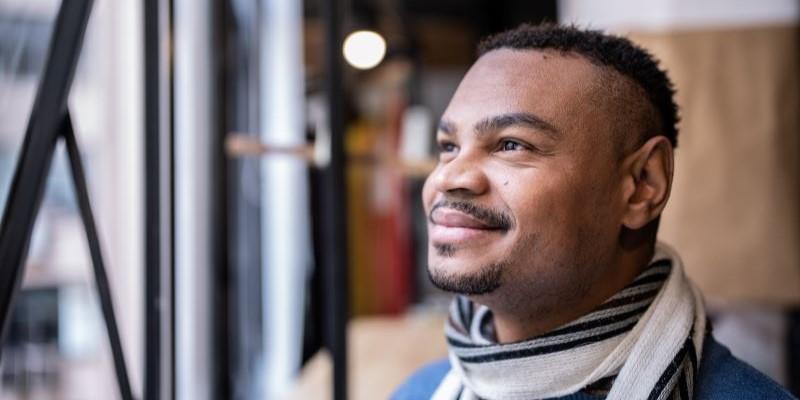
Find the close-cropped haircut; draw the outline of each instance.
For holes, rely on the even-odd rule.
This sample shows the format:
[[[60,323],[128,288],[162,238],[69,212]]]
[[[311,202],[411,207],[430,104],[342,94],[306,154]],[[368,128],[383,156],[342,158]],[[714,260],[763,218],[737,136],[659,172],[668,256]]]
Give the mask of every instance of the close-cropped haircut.
[[[583,57],[594,65],[610,68],[634,82],[643,92],[656,114],[655,126],[646,128],[647,132],[641,132],[645,140],[657,135],[664,135],[672,144],[677,147],[678,123],[678,108],[674,100],[675,91],[672,83],[664,70],[660,68],[657,60],[647,51],[623,37],[611,35],[597,30],[586,30],[571,26],[562,26],[551,24],[534,25],[524,24],[516,28],[487,37],[478,46],[478,57],[490,51],[504,48],[516,50],[554,50],[559,52],[576,54]]]

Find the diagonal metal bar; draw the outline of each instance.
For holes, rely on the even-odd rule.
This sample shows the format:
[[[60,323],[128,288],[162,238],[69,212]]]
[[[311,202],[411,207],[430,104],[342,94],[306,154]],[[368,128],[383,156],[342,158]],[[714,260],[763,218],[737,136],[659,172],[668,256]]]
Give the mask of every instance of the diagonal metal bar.
[[[65,140],[77,201],[87,237],[91,257],[94,271],[95,281],[99,296],[101,309],[103,314],[111,347],[115,370],[122,400],[129,400],[133,399],[119,333],[116,321],[108,278],[102,256],[99,239],[90,203],[88,190],[80,154],[69,113],[67,113],[63,120],[61,132]]]
[[[42,201],[46,181],[63,117],[66,111],[66,104],[93,0],[71,0],[62,2],[54,27],[44,71],[39,85],[20,154],[16,166],[5,209],[0,224],[0,343],[5,337],[14,300],[19,289],[34,223]]]

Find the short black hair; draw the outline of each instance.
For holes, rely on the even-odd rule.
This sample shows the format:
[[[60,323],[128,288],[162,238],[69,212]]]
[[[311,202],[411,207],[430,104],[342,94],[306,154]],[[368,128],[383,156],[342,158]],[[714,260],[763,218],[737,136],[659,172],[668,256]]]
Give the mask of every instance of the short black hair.
[[[624,37],[608,34],[598,30],[581,29],[575,26],[563,26],[548,23],[537,25],[524,24],[513,29],[490,36],[480,42],[477,49],[479,57],[493,50],[504,48],[518,50],[553,50],[580,55],[593,64],[608,67],[630,79],[642,89],[658,115],[657,128],[660,132],[644,132],[647,138],[657,135],[666,136],[673,146],[677,146],[678,125],[679,119],[678,108],[674,100],[675,89],[665,71],[659,67],[659,63],[653,55]]]

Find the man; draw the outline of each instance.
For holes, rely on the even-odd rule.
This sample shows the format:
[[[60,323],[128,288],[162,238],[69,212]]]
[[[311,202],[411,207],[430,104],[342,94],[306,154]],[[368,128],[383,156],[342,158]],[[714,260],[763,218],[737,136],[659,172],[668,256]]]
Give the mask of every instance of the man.
[[[672,249],[655,241],[659,218],[670,194],[678,117],[671,82],[650,54],[625,39],[570,27],[525,25],[489,38],[479,45],[479,58],[461,82],[441,120],[437,134],[439,164],[426,181],[422,196],[429,219],[429,273],[434,285],[457,294],[445,329],[450,353],[449,361],[429,365],[410,378],[395,394],[396,399],[598,399],[793,399],[784,389],[735,358],[710,336],[701,296],[684,275],[680,260]]]

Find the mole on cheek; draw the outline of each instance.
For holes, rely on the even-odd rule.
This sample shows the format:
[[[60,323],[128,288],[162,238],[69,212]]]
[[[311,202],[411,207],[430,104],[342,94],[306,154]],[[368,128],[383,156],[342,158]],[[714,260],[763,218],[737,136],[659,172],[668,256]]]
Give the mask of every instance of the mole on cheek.
[[[507,186],[509,182],[510,181],[506,180],[503,185],[506,186]]]

